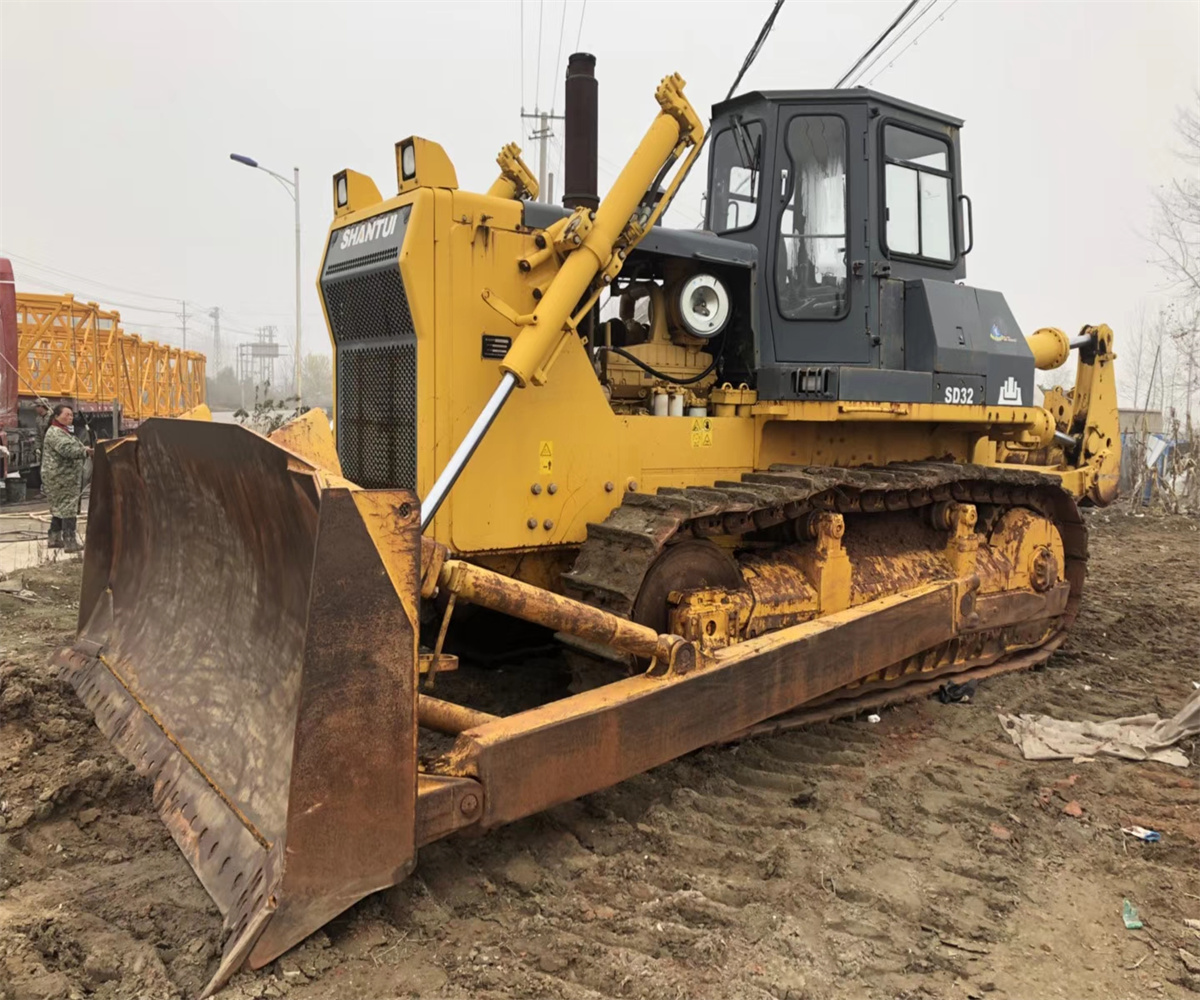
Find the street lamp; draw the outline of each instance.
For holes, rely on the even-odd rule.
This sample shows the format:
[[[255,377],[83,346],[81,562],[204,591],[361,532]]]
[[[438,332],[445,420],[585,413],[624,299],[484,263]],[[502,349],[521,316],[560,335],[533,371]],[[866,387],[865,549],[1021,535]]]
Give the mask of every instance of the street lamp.
[[[301,265],[300,232],[299,168],[294,166],[292,181],[288,180],[283,176],[259,164],[255,159],[239,154],[231,153],[230,158],[234,161],[252,168],[261,170],[273,177],[282,185],[294,202],[295,214],[295,349],[294,368],[295,392],[299,405],[301,394]]]

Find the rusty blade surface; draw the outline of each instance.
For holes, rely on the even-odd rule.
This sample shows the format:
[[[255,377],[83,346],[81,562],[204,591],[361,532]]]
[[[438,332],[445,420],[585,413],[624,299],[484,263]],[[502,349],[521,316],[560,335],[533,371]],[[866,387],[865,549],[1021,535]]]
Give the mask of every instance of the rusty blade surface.
[[[56,659],[114,745],[154,783],[154,802],[176,842],[224,916],[228,942],[210,993],[246,962],[258,966],[277,956],[364,895],[404,878],[415,858],[416,740],[416,613],[419,570],[419,514],[414,496],[402,491],[324,490],[319,470],[255,433],[234,425],[153,420],[97,455],[77,642]]]

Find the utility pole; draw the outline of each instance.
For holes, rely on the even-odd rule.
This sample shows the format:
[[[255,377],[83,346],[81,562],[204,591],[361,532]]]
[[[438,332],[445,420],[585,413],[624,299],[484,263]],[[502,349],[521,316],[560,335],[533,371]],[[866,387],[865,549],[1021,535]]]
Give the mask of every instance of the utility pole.
[[[547,180],[547,146],[550,133],[547,113],[542,112],[540,118],[540,127],[538,131],[539,145],[539,189],[542,194],[542,200],[546,202]]]
[[[214,376],[220,371],[221,352],[220,327],[220,308],[214,306],[209,313],[213,323],[213,372]]]
[[[565,116],[544,112],[536,109],[531,113],[521,112],[521,119],[532,119],[538,123],[538,127],[530,134],[530,138],[539,140],[539,163],[538,168],[539,190],[538,202],[548,203],[553,200],[548,193],[548,158],[547,151],[548,141],[554,134],[552,122],[565,120]]]
[[[186,301],[181,301],[182,311],[181,317],[182,319],[182,349],[187,350],[187,305]]]

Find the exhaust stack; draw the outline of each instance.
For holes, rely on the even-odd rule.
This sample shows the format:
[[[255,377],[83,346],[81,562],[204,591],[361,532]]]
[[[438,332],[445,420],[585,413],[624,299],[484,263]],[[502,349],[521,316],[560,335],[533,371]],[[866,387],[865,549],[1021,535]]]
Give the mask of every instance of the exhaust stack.
[[[595,75],[595,55],[580,52],[569,55],[565,86],[565,168],[563,206],[569,209],[583,206],[595,210],[599,204],[597,173],[598,147],[598,85]]]

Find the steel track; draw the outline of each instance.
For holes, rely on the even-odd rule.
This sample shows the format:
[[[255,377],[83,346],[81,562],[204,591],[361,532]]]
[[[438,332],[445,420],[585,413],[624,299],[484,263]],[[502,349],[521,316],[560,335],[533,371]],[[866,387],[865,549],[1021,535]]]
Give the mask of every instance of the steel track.
[[[817,511],[867,514],[919,509],[943,501],[993,505],[998,509],[1023,507],[1035,510],[1053,522],[1063,538],[1065,562],[1064,577],[1071,587],[1067,608],[1036,646],[1020,648],[989,662],[969,662],[868,682],[830,694],[817,705],[799,707],[794,713],[762,724],[756,731],[845,716],[928,693],[948,677],[969,678],[1028,668],[1044,662],[1061,643],[1077,614],[1086,572],[1087,533],[1075,501],[1060,485],[1058,478],[1020,468],[927,462],[855,468],[774,465],[766,472],[747,473],[737,482],[718,482],[710,487],[664,488],[653,494],[629,493],[602,523],[589,524],[587,538],[564,582],[568,593],[612,613],[630,617],[642,582],[654,561],[671,545],[686,538],[749,539]]]

